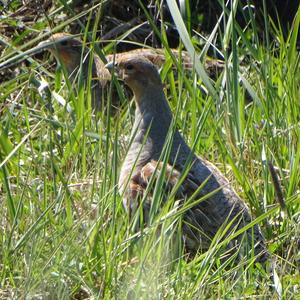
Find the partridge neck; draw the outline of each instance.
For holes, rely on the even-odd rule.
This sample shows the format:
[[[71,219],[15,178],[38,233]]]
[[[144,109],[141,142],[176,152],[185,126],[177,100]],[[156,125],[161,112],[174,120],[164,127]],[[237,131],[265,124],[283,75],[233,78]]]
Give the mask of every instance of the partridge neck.
[[[161,87],[153,86],[147,86],[144,91],[139,93],[135,93],[136,110],[135,115],[135,122],[133,130],[142,131],[148,131],[149,137],[153,142],[158,141],[156,142],[164,141],[166,135],[169,129],[170,125],[172,121],[172,114],[169,106],[166,99],[163,91]]]
[[[171,125],[172,127],[173,116],[165,96],[162,88],[155,86],[144,90],[144,94],[141,94],[140,98],[136,98],[136,104],[135,121],[132,133],[134,136],[134,142],[133,147],[135,147],[137,143],[141,144],[144,143],[148,153],[147,153],[151,159],[158,159],[160,156],[166,141],[167,136]],[[170,160],[172,161],[172,157],[176,156],[178,151],[187,153],[190,151],[177,129],[175,129],[174,136],[173,134]]]

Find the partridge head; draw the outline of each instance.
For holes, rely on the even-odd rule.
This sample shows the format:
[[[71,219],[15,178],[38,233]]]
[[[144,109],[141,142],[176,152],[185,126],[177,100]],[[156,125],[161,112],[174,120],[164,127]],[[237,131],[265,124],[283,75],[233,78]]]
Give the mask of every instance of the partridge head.
[[[162,87],[160,76],[157,70],[157,66],[153,64],[146,58],[142,56],[138,56],[130,54],[124,55],[119,57],[116,62],[114,61],[110,62],[105,66],[110,70],[116,69],[115,70],[119,79],[123,80],[126,85],[131,89],[135,96],[136,102],[141,100],[141,96],[145,91],[147,89],[152,88],[156,90],[157,86]],[[144,101],[148,100],[148,98],[143,98]]]
[[[49,39],[40,43],[39,46],[52,53],[59,62],[64,65],[69,73],[70,74],[79,69],[81,62],[84,66],[89,63],[89,55],[91,54],[91,50],[80,40],[73,36],[65,33],[57,33],[52,35]],[[97,55],[94,55],[93,59],[94,58],[96,66],[95,67],[97,72],[92,75],[98,75],[100,76],[96,79],[103,80],[102,86],[106,83],[106,80],[110,79],[110,75],[105,68],[103,63]],[[88,76],[85,73],[84,76]]]
[[[66,68],[69,73],[70,74],[77,69],[80,64],[80,62],[84,49],[82,43],[71,35],[66,34],[62,33],[58,33],[53,35],[47,40],[40,43],[39,45],[42,46],[57,58],[59,62],[61,62]]]
[[[91,73],[92,101],[92,107],[97,110],[100,110],[102,106],[102,98],[104,98],[104,88],[107,82],[110,78],[110,73],[105,69],[104,64],[100,58],[96,55],[80,40],[71,35],[64,33],[58,33],[52,35],[49,39],[40,43],[39,46],[44,48],[44,50],[48,50],[56,59],[59,63],[65,67],[70,79],[73,81],[73,85],[77,87],[77,81],[78,77],[82,79],[86,87],[88,84],[89,73]],[[92,59],[92,63],[90,68],[90,59]]]

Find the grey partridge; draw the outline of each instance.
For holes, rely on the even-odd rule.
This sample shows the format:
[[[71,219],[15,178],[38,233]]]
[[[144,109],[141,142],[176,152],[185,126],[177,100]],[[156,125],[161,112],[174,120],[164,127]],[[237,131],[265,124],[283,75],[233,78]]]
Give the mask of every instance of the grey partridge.
[[[252,221],[249,211],[246,205],[236,193],[216,166],[204,159],[194,154],[177,129],[173,129],[173,135],[171,139],[169,134],[174,122],[171,110],[165,97],[160,77],[155,65],[142,56],[128,54],[119,57],[115,62],[107,65],[108,70],[114,68],[118,75],[133,92],[136,104],[135,119],[132,131],[132,141],[122,166],[119,181],[119,188],[125,208],[132,216],[142,204],[146,220],[152,203],[151,195],[145,193],[152,177],[159,177],[162,171],[166,179],[165,189],[169,191],[177,185],[179,186],[174,197],[183,205],[191,196],[196,194],[196,200],[211,194],[208,199],[197,203],[185,212],[183,224],[183,234],[186,251],[193,257],[199,251],[207,250],[218,230],[232,221],[231,229],[239,230]],[[265,261],[269,255],[265,245],[264,238],[258,225],[255,225],[245,231],[243,242],[247,241],[245,245],[253,249],[258,261]],[[227,249],[234,249],[241,244],[243,234],[233,238]],[[169,155],[162,162],[164,148],[167,140],[171,141]],[[141,199],[146,195],[145,200],[141,204]]]

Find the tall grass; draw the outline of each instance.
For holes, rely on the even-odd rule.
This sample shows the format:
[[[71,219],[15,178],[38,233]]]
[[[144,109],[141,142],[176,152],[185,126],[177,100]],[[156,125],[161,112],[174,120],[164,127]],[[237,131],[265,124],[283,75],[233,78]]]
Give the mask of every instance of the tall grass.
[[[199,49],[203,43],[188,21],[183,22],[174,1],[167,1],[184,46],[195,59],[195,71],[187,71],[171,54],[163,27],[158,29],[148,14],[149,22],[166,50],[167,62],[160,72],[166,87],[166,94],[180,130],[196,153],[212,161],[224,172],[251,210],[255,223],[260,224],[273,260],[275,272],[270,279],[271,272],[255,265],[253,259],[243,260],[237,265],[222,262],[221,232],[216,237],[209,250],[189,261],[185,261],[180,238],[181,216],[166,203],[163,209],[153,215],[153,223],[139,232],[134,231],[134,225],[122,207],[122,200],[117,188],[119,170],[128,147],[132,121],[132,101],[124,98],[119,87],[122,106],[112,112],[110,91],[106,99],[108,107],[94,117],[91,108],[91,96],[88,88],[80,84],[80,71],[77,82],[69,82],[60,66],[54,73],[47,70],[52,61],[47,56],[44,62],[32,60],[29,67],[20,66],[21,72],[14,78],[0,84],[0,213],[1,217],[0,236],[0,298],[91,299],[130,299],[273,298],[293,299],[299,297],[299,210],[299,162],[300,156],[299,137],[300,87],[299,55],[296,45],[300,16],[299,9],[289,36],[286,40],[277,25],[266,17],[265,41],[260,38],[253,15],[244,29],[235,20],[235,9],[229,10],[221,0],[224,10],[222,19],[206,42],[204,49],[214,46],[224,57],[225,69],[215,82],[208,78],[194,49]],[[106,3],[100,3],[78,15],[68,7],[73,17],[53,28],[53,32],[62,30],[83,15],[96,11],[96,21],[91,32],[82,22],[82,39],[100,55],[103,49],[97,49],[96,31],[101,21],[101,6]],[[27,42],[26,37],[34,28],[29,28],[20,36],[15,36],[1,54],[0,63],[30,47],[37,41]],[[287,213],[281,210],[268,166],[270,162],[275,169],[284,195]],[[68,5],[62,0],[49,18],[53,18]],[[116,41],[112,41],[105,49],[114,50]],[[40,27],[44,28],[49,25],[46,17]],[[192,6],[187,0],[187,16]],[[71,110],[67,108],[64,102],[69,103]],[[163,191],[158,187],[157,195]],[[238,1],[233,1],[233,9]]]

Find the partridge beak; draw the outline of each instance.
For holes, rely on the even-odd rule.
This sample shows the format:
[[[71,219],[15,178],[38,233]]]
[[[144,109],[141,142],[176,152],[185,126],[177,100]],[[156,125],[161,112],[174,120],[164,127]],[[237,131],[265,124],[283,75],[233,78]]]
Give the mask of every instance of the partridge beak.
[[[112,71],[117,69],[117,65],[115,61],[112,61],[108,63],[105,65],[105,68],[109,70],[111,73]]]

